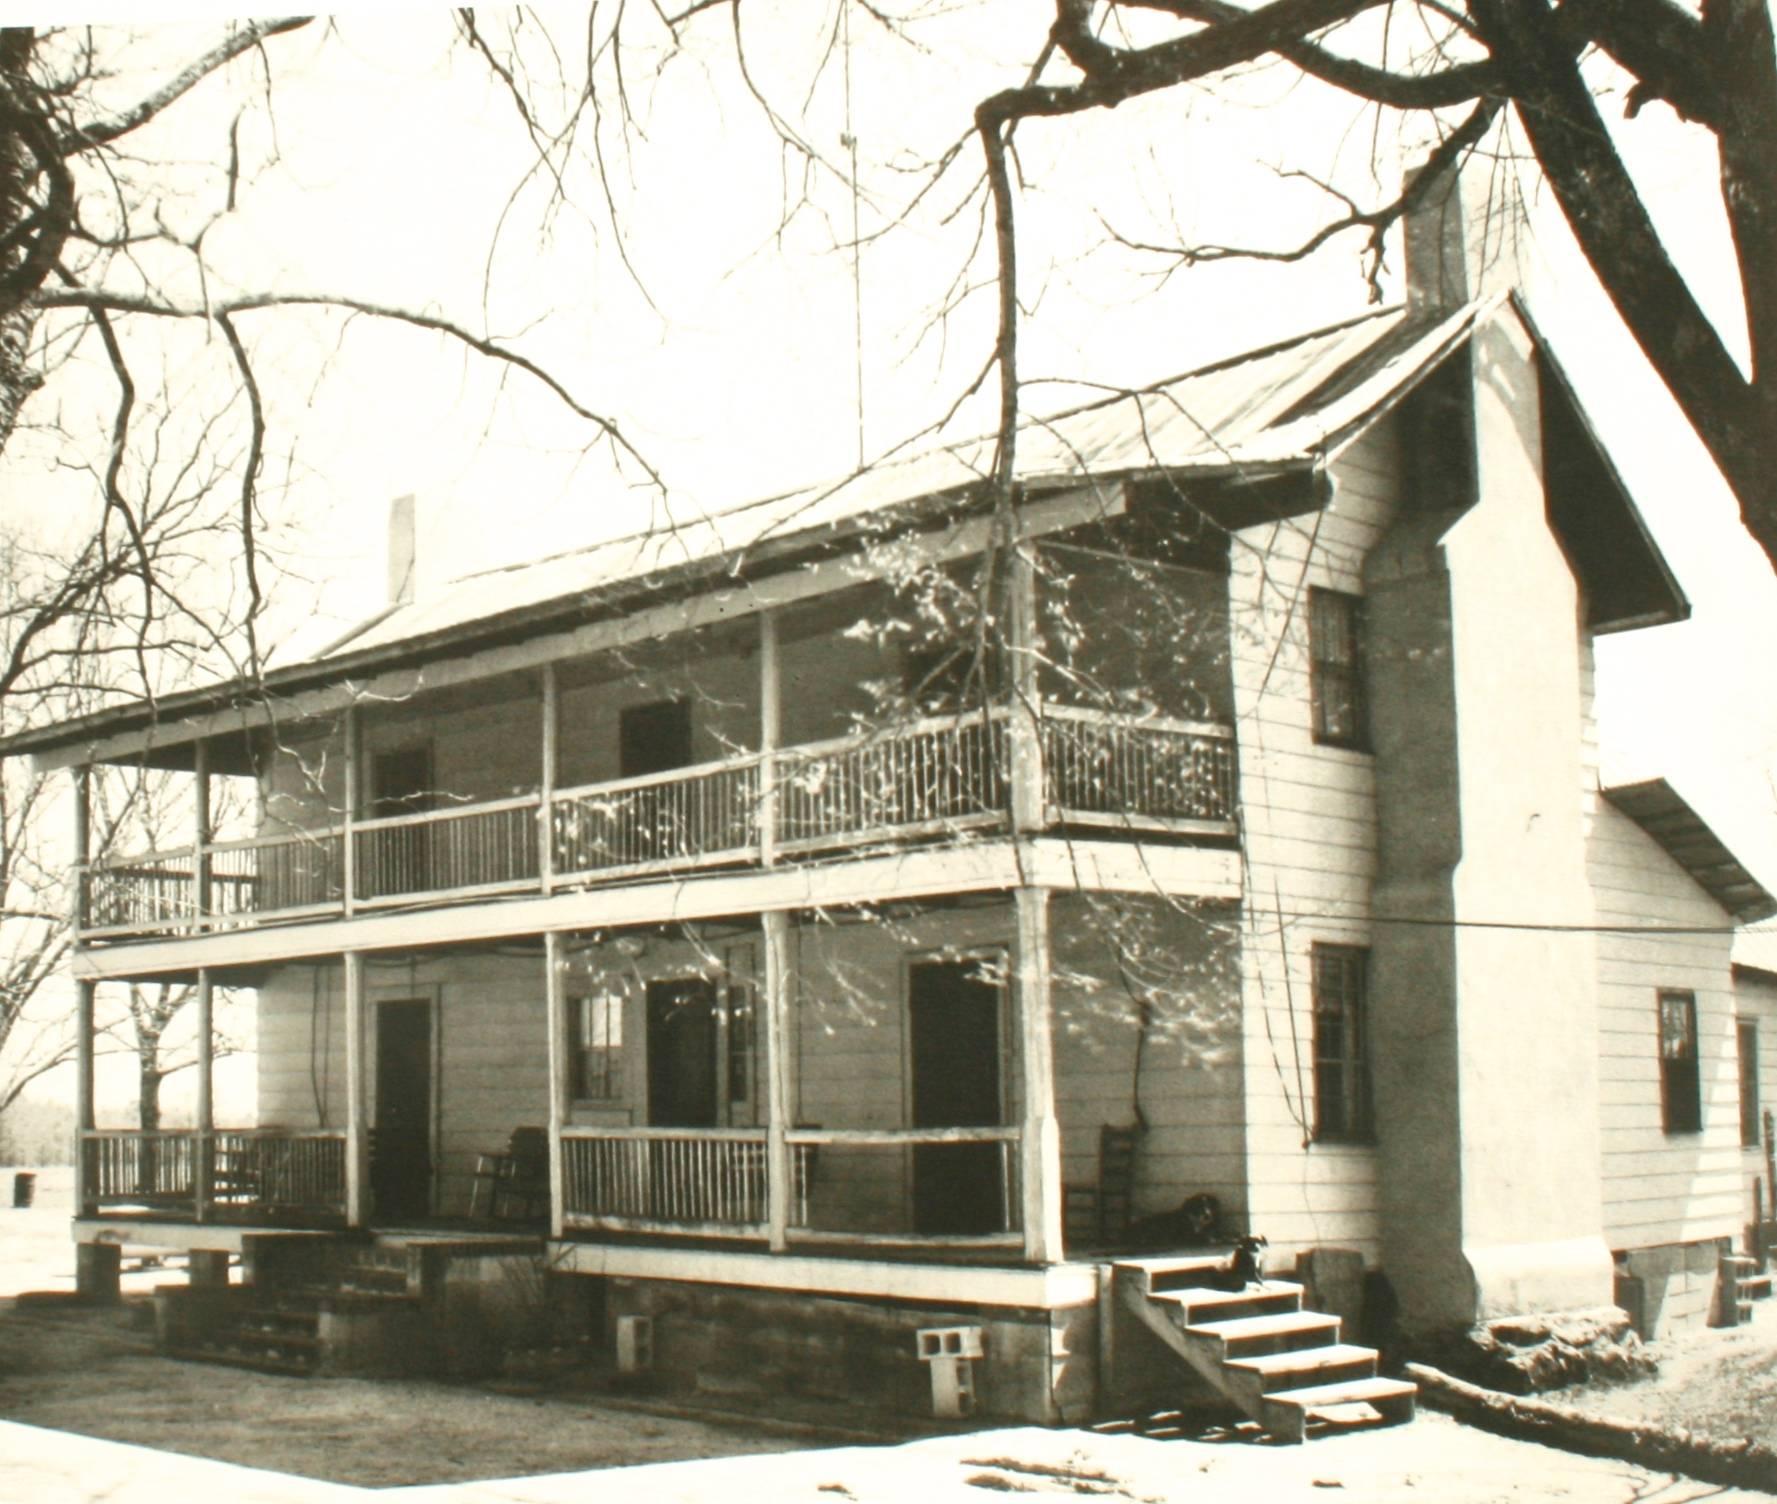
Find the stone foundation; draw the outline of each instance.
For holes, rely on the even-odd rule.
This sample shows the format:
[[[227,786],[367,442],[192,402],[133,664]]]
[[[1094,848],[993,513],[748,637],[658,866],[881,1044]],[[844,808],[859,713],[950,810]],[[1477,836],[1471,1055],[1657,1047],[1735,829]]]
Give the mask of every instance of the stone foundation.
[[[899,1413],[929,1416],[934,1412],[931,1373],[918,1356],[916,1334],[921,1328],[980,1327],[984,1354],[973,1366],[976,1415],[1037,1423],[1076,1423],[1092,1416],[1097,1392],[1097,1310],[1093,1304],[1055,1311],[831,1297],[741,1287],[611,1277],[605,1295],[605,1339],[614,1352],[616,1322],[623,1316],[647,1316],[652,1322],[652,1370],[658,1383],[709,1391],[777,1394],[851,1402]]]
[[[1732,1251],[1730,1239],[1717,1238],[1686,1244],[1670,1244],[1616,1252],[1616,1303],[1628,1312],[1638,1334],[1646,1340],[1657,1340],[1677,1332],[1701,1328],[1711,1321],[1717,1297],[1718,1271],[1722,1256]]]

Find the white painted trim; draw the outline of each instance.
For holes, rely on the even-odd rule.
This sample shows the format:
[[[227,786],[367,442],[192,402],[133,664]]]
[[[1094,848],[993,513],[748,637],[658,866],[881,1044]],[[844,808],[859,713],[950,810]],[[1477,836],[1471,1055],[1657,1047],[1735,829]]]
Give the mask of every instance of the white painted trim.
[[[844,861],[691,877],[481,903],[162,939],[79,950],[70,961],[75,980],[129,979],[209,967],[251,966],[336,955],[347,950],[405,949],[575,930],[610,929],[756,913],[999,891],[1030,885],[1063,892],[1087,890],[1166,894],[1232,901],[1241,897],[1240,857],[1235,850],[1039,837],[1016,843],[1007,838],[960,847],[896,851]]]
[[[730,1285],[828,1295],[844,1295],[1048,1310],[1086,1305],[1097,1301],[1098,1272],[1093,1264],[1068,1264],[1037,1268],[917,1263],[761,1253],[557,1242],[550,1247],[550,1269],[559,1272]]]

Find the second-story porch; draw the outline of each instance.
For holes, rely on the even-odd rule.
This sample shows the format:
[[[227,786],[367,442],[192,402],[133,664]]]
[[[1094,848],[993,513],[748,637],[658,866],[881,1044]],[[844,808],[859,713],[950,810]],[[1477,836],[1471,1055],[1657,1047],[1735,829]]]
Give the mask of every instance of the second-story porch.
[[[519,669],[389,696],[355,692],[334,715],[293,718],[171,745],[153,754],[164,767],[189,769],[189,813],[152,834],[183,826],[185,839],[95,855],[83,866],[79,930],[85,944],[192,935],[709,873],[772,869],[888,849],[956,846],[989,838],[1050,832],[1174,842],[1226,842],[1236,834],[1235,746],[1227,714],[1225,584],[1215,573],[1050,546],[1030,560],[998,636],[970,632],[965,608],[906,604],[906,587],[853,586],[792,606]],[[90,845],[83,773],[81,846]],[[932,576],[968,601],[949,573]]]

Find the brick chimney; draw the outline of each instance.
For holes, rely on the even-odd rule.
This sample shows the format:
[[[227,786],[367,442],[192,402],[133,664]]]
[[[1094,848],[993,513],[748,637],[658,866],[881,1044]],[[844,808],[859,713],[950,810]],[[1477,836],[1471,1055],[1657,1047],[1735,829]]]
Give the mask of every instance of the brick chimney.
[[[1468,229],[1459,173],[1452,165],[1437,174],[1403,218],[1405,277],[1409,312],[1433,314],[1452,311],[1468,301],[1471,294],[1468,269]],[[1402,187],[1410,193],[1430,170],[1429,159],[1407,169]]]
[[[416,552],[416,500],[412,494],[394,498],[389,505],[387,556],[387,603],[391,606],[405,605],[413,601],[415,593]]]

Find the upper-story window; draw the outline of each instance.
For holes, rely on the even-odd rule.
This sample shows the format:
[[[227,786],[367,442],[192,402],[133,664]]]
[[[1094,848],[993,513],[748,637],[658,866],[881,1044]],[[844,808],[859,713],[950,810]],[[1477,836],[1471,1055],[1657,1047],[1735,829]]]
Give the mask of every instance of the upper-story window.
[[[572,1097],[578,1101],[614,1101],[624,1097],[623,1056],[623,998],[621,993],[609,992],[569,998],[569,1053]]]
[[[1696,1001],[1693,992],[1662,990],[1658,999],[1663,1128],[1669,1134],[1701,1132],[1702,1120]]]
[[[1324,588],[1309,589],[1309,633],[1313,730],[1316,743],[1366,750],[1369,744],[1368,716],[1363,683],[1364,634],[1363,600],[1356,595]]]
[[[1369,1054],[1367,989],[1368,949],[1357,947],[1316,943],[1312,951],[1313,975],[1315,1090],[1315,1138],[1319,1141],[1368,1142],[1374,1137]]]
[[[1756,1021],[1742,1019],[1737,1024],[1741,1142],[1745,1147],[1758,1147],[1761,1142],[1761,1100],[1760,1093],[1758,1027]]]

